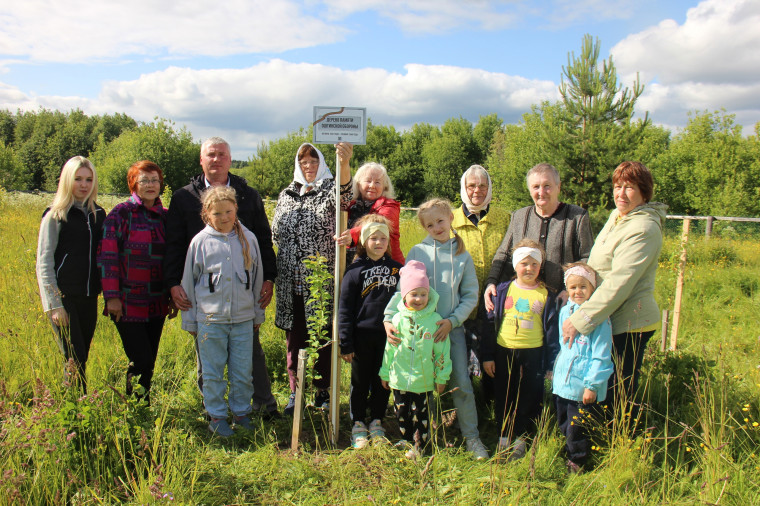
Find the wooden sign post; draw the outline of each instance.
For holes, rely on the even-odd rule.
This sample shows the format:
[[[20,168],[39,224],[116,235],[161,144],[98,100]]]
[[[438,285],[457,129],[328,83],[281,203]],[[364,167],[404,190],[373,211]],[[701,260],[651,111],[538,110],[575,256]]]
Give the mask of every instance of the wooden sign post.
[[[678,275],[676,289],[672,324],[670,349],[674,351],[676,350],[682,300],[685,272],[687,257],[687,246],[691,219],[686,218],[683,223],[683,231],[681,244],[682,248]]]
[[[314,106],[313,134],[315,143],[333,143],[346,142],[356,145],[366,144],[366,108],[332,107]],[[338,318],[340,291],[345,265],[346,249],[336,241],[335,248],[333,324],[331,358],[330,399],[329,407],[330,441],[332,445],[336,447],[339,437],[340,377],[340,356]],[[341,210],[340,182],[340,160],[336,154],[335,197],[335,210],[336,236],[340,236],[346,228],[347,214]]]

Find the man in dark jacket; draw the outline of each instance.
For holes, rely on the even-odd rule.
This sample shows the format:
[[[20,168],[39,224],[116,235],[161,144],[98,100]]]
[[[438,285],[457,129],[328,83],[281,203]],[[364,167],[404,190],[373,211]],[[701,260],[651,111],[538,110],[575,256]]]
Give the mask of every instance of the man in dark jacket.
[[[271,231],[262,200],[257,191],[250,187],[244,178],[228,173],[232,163],[229,144],[221,137],[211,137],[201,145],[200,162],[203,172],[193,178],[189,184],[173,193],[167,216],[166,237],[166,253],[164,261],[165,280],[170,289],[172,300],[179,310],[190,309],[190,303],[185,292],[180,284],[182,277],[187,250],[192,238],[206,226],[201,219],[201,195],[206,188],[216,185],[228,185],[235,189],[237,195],[238,217],[243,225],[253,232],[258,240],[264,267],[264,280],[258,303],[265,309],[272,299],[274,282],[277,274],[276,258],[272,243]],[[266,408],[266,415],[273,417],[278,416],[276,400],[272,394],[264,353],[259,340],[258,331],[254,331],[253,378],[254,393],[252,401],[254,409]],[[198,359],[198,386],[202,386],[202,368]]]

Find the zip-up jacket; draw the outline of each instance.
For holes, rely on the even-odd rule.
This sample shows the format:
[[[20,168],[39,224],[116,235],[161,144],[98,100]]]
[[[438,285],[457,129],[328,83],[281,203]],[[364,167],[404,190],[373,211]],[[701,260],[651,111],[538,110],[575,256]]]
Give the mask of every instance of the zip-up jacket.
[[[254,324],[264,323],[265,311],[256,303],[264,280],[261,255],[257,239],[245,226],[241,228],[250,246],[250,251],[253,262],[250,270],[245,269],[242,245],[236,233],[223,234],[208,225],[194,237],[188,249],[182,281],[182,285],[192,305],[190,310],[182,312],[182,329],[192,332],[197,331],[199,321],[233,324],[253,320]]]
[[[544,336],[543,343],[543,367],[545,371],[551,371],[556,357],[559,351],[558,314],[556,292],[550,288],[546,287],[548,293],[542,316],[542,323]],[[494,360],[498,334],[503,320],[505,300],[507,296],[509,287],[514,280],[510,280],[499,284],[496,288],[497,293],[494,299],[494,310],[488,312],[487,317],[490,325],[483,325],[484,333],[481,351],[483,358],[483,362]]]
[[[97,296],[101,290],[100,274],[97,265],[96,255],[106,214],[103,208],[96,204],[94,213],[85,205],[74,203],[68,212],[66,222],[53,219],[47,208],[43,215],[38,237],[37,262],[36,269],[38,282],[43,308],[46,312],[63,306],[61,295],[74,295]]]
[[[341,353],[345,354],[354,353],[354,343],[356,339],[362,339],[363,334],[385,334],[383,323],[383,315],[385,308],[396,290],[399,280],[399,271],[402,265],[386,255],[376,261],[364,256],[354,262],[348,267],[342,282],[340,294],[339,319],[339,330]]]
[[[462,325],[476,306],[478,301],[478,282],[472,258],[466,251],[459,255],[456,254],[456,239],[450,239],[443,243],[439,243],[428,235],[418,244],[412,247],[407,256],[407,263],[411,260],[421,261],[425,265],[431,288],[435,289],[440,297],[436,310],[443,318],[450,319],[453,329]],[[391,321],[401,297],[398,291],[385,310],[384,321]]]
[[[494,257],[485,285],[492,284],[497,285],[512,278],[514,271],[511,261],[511,250],[522,238],[530,238],[541,244],[547,253],[542,272],[542,278],[548,287],[560,293],[564,288],[562,264],[587,260],[594,242],[587,211],[581,207],[564,203],[560,203],[554,214],[547,218],[540,217],[532,205],[514,211],[505,236]],[[542,227],[546,233],[542,237]]]
[[[612,341],[611,323],[607,320],[601,323],[588,335],[578,334],[571,348],[560,337],[558,341],[560,350],[555,363],[553,378],[553,393],[565,399],[582,402],[584,390],[587,388],[596,392],[596,402],[601,402],[606,399],[607,383],[614,369],[611,357]],[[565,320],[581,306],[569,301],[560,311],[559,320],[559,328],[561,328]]]
[[[598,236],[587,263],[596,270],[603,282],[587,301],[568,318],[579,332],[589,334],[595,327],[609,318],[611,322],[613,335],[629,332],[656,325],[660,320],[660,312],[654,296],[655,280],[662,243],[666,204],[649,202],[631,210],[626,216],[620,217],[617,209],[613,210],[606,224]]]
[[[450,357],[450,340],[447,338],[438,343],[434,342],[433,335],[437,328],[436,322],[442,318],[434,311],[439,298],[437,293],[432,287],[429,291],[428,305],[420,311],[409,310],[401,299],[397,306],[397,311],[392,321],[402,342],[396,346],[386,343],[382,365],[379,374],[381,379],[387,381],[392,389],[416,393],[432,392],[436,384],[447,384],[453,366]]]
[[[391,222],[390,235],[390,250],[392,258],[403,265],[405,261],[403,253],[400,246],[400,234],[399,227],[400,203],[396,200],[385,197],[378,197],[374,202],[368,214],[376,214],[385,217]],[[358,244],[360,239],[361,227],[354,227],[350,229],[351,237],[354,245]],[[356,201],[352,200],[349,205],[348,209],[349,213],[351,209],[356,204]]]
[[[189,184],[173,193],[167,216],[167,228],[166,251],[164,262],[165,280],[169,288],[180,284],[182,278],[186,254],[191,241],[205,226],[200,215],[202,207],[200,199],[202,193],[206,190],[205,175],[202,173],[192,178]],[[262,199],[257,191],[249,186],[245,179],[229,173],[229,186],[235,189],[238,208],[237,215],[240,222],[254,234],[259,242],[264,268],[264,279],[274,281],[277,276],[276,259],[272,243],[272,234]]]
[[[98,264],[101,269],[104,299],[118,298],[122,301],[123,311],[122,320],[128,322],[144,322],[151,318],[163,317],[168,314],[169,290],[165,284],[162,269],[162,264],[165,252],[165,234],[166,212],[159,197],[151,208],[146,208],[136,193],[126,201],[115,206],[108,215],[104,223],[103,236],[98,252]]]
[[[453,211],[454,218],[452,222],[452,227],[463,241],[473,261],[479,284],[478,302],[481,298],[485,287],[485,280],[489,272],[493,259],[500,244],[510,221],[510,216],[507,211],[491,205],[485,215],[480,219],[476,225],[466,216],[463,205]],[[475,319],[478,312],[477,307],[470,313],[469,319]]]

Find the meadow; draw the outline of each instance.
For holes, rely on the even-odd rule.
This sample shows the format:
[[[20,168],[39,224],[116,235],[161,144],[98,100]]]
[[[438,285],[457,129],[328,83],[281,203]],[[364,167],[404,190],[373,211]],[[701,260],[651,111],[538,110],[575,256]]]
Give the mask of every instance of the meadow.
[[[358,451],[349,447],[350,423],[347,412],[348,367],[342,369],[341,439],[336,449],[328,444],[326,418],[321,412],[307,411],[301,452],[290,451],[291,419],[267,421],[256,417],[257,429],[223,440],[208,433],[195,380],[195,358],[191,336],[181,330],[177,318],[165,324],[149,407],[124,396],[126,360],[114,324],[100,317],[88,364],[89,394],[85,397],[63,384],[63,361],[40,303],[35,276],[36,239],[41,213],[52,197],[0,193],[0,445],[0,504],[180,503],[185,504],[374,504],[573,504],[591,501],[601,504],[752,504],[760,497],[760,336],[757,313],[760,306],[760,260],[757,237],[729,230],[707,242],[696,233],[691,240],[677,352],[659,352],[659,331],[649,345],[643,366],[641,417],[633,434],[624,429],[627,419],[593,428],[595,470],[581,475],[566,474],[562,438],[548,412],[527,457],[517,462],[474,462],[462,447],[456,424],[447,423],[452,401],[444,394],[439,402],[444,413],[436,431],[433,452],[418,461],[407,461],[397,449],[386,445]],[[261,334],[277,399],[283,407],[288,395],[284,333],[274,326],[271,308]],[[661,308],[672,308],[681,243],[676,234],[668,234],[660,261],[656,292]],[[407,250],[424,235],[412,215],[402,221],[402,249]],[[497,441],[491,412],[482,407],[480,428],[483,440],[492,451]],[[107,210],[119,200],[103,199]],[[389,416],[389,436],[397,438]]]

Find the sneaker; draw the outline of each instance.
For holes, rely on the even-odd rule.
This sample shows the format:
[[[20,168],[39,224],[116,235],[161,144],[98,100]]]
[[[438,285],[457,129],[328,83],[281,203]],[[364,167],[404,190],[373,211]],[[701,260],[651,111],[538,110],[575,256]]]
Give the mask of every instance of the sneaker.
[[[375,444],[388,442],[387,441],[384,428],[383,428],[381,420],[375,419],[370,422],[369,428],[369,435]]]
[[[245,415],[240,417],[235,416],[235,426],[238,426],[250,431],[254,429],[254,427],[252,423],[250,418]]]
[[[295,392],[291,392],[288,402],[286,406],[283,411],[284,414],[288,416],[293,416],[294,414],[296,396]]]
[[[472,439],[467,439],[466,444],[467,451],[471,452],[475,460],[481,460],[488,459],[489,457],[488,451],[479,438]]]
[[[403,439],[397,442],[393,445],[396,449],[397,448],[402,451],[407,450],[414,446],[407,441]]]
[[[368,437],[368,433],[366,425],[360,421],[356,421],[352,429],[352,434],[351,439],[352,447],[358,449],[362,449],[366,447],[369,441]]]
[[[421,458],[421,454],[419,450],[416,446],[412,446],[406,453],[405,451],[405,458],[406,458],[410,460],[417,460],[420,456]]]
[[[317,408],[326,410],[329,409],[329,405],[330,397],[328,390],[318,390],[316,394],[315,393],[314,406]]]
[[[502,457],[502,456],[506,455],[510,445],[510,440],[506,437],[500,437],[497,446],[494,456]]]
[[[524,457],[526,453],[526,442],[524,438],[520,437],[515,440],[514,446],[508,460],[513,461],[520,459]]]
[[[270,409],[266,409],[261,415],[264,420],[269,421],[277,420],[281,419],[281,415],[276,406],[275,406]]]
[[[583,467],[570,460],[567,460],[566,465],[567,470],[568,474],[579,474],[583,473]]]
[[[227,419],[223,419],[211,418],[208,428],[210,432],[224,438],[232,436],[234,433],[226,420]]]

